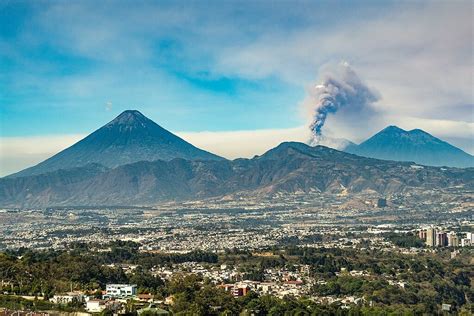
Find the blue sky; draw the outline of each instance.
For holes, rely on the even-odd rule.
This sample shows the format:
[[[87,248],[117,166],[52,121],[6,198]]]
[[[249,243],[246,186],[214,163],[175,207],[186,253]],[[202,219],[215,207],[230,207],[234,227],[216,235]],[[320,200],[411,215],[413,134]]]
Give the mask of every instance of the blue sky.
[[[2,47],[1,74],[2,93],[1,97],[3,122],[2,134],[6,136],[86,132],[99,126],[124,109],[137,108],[173,130],[228,130],[294,126],[300,123],[293,107],[304,94],[303,87],[285,82],[276,76],[253,78],[214,71],[215,57],[208,51],[226,43],[249,42],[254,36],[252,28],[237,30],[242,26],[258,19],[259,13],[264,13],[266,4],[254,12],[252,8],[240,13],[239,5],[227,5],[220,9],[211,9],[217,2],[203,3],[190,8],[183,2],[172,5],[153,2],[140,2],[136,7],[133,1],[110,2],[99,6],[94,1],[74,2],[20,2],[12,1],[3,4],[0,10]],[[221,15],[222,20],[236,19],[235,25],[225,25],[229,32],[220,32],[220,21],[210,21]],[[112,113],[108,113],[105,108],[106,102],[112,102]],[[291,27],[290,20],[277,27]]]
[[[243,46],[250,45],[260,37],[296,32],[302,28],[310,26],[322,30],[337,26],[341,20],[347,23],[390,8],[389,3],[381,7],[370,1],[367,6],[355,7],[348,2],[299,3],[295,6],[290,2],[240,2],[202,1],[189,5],[185,2],[127,1],[100,2],[94,1],[10,1],[1,5],[0,13],[3,54],[0,66],[4,70],[1,80],[3,88],[1,98],[3,123],[2,134],[8,136],[22,135],[86,132],[102,124],[113,116],[105,110],[105,103],[112,102],[114,115],[127,108],[138,108],[171,129],[191,131],[294,127],[301,123],[297,105],[305,95],[304,83],[315,79],[317,68],[310,69],[296,82],[290,82],[276,74],[266,74],[257,77],[232,72],[219,65],[222,54],[229,54]],[[311,15],[306,15],[306,10],[314,11]]]
[[[166,1],[1,1],[0,6],[0,101],[2,152],[7,151],[5,143],[15,141],[17,155],[24,155],[26,150],[21,151],[21,142],[28,138],[87,134],[109,121],[125,109],[137,109],[163,126],[175,132],[184,132],[199,144],[198,132],[213,132],[218,139],[225,132],[275,130],[288,130],[288,137],[293,137],[295,129],[304,130],[310,118],[307,102],[308,87],[316,83],[324,66],[345,60],[349,62],[363,80],[380,93],[382,99],[374,106],[377,114],[373,122],[361,116],[359,123],[341,113],[328,119],[327,132],[332,136],[360,140],[389,124],[396,124],[408,129],[418,127],[450,141],[472,152],[473,113],[472,76],[472,2],[455,0],[450,2],[438,1]],[[262,140],[263,146],[273,145]]]

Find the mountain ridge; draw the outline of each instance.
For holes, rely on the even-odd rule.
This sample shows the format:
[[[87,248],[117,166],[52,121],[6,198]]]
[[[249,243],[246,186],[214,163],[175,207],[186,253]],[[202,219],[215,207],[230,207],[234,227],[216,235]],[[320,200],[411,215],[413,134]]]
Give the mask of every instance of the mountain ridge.
[[[101,206],[108,205],[150,206],[164,201],[181,200],[192,200],[240,194],[256,196],[266,196],[283,192],[321,192],[339,194],[343,191],[351,193],[374,192],[381,194],[403,193],[418,189],[438,189],[462,185],[474,189],[474,168],[463,169],[415,166],[409,162],[395,162],[362,157],[321,146],[312,147],[302,143],[292,142],[285,142],[261,155],[251,159],[221,160],[198,160],[192,161],[178,158],[168,161],[141,161],[109,169],[94,165],[90,165],[82,170],[60,170],[49,174],[18,178],[0,179],[0,207],[37,207],[91,205]]]

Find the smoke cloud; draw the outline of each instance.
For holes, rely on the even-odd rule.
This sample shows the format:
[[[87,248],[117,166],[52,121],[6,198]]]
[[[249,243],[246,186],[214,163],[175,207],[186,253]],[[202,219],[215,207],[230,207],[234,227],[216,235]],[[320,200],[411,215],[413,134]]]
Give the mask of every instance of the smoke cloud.
[[[312,120],[309,127],[311,131],[311,137],[309,141],[310,145],[316,145],[324,140],[323,129],[329,114],[336,114],[340,109],[347,108],[352,112],[363,112],[370,108],[372,104],[380,99],[379,94],[367,86],[347,62],[343,62],[335,67],[326,70],[323,74],[320,83],[311,88],[309,92],[309,99],[312,110]]]

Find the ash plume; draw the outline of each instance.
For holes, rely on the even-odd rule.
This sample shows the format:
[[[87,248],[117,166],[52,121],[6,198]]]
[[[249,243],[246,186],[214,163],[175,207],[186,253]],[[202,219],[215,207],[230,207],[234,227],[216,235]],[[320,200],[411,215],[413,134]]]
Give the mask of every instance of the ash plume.
[[[329,114],[334,114],[343,108],[347,108],[352,111],[363,111],[367,108],[370,108],[372,104],[380,99],[378,93],[368,87],[359,77],[347,62],[343,62],[336,67],[325,72],[320,83],[314,86],[310,91],[310,100],[313,114],[311,123],[309,127],[311,131],[310,145],[318,145],[324,138],[323,133],[323,128],[327,119]]]

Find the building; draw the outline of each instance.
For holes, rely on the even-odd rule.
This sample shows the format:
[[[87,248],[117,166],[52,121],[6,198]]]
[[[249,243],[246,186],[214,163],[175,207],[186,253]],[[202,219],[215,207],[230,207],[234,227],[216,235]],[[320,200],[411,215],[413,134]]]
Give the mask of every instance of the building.
[[[288,280],[290,281],[286,281],[285,284],[286,285],[289,287],[294,288],[296,288],[302,285],[304,283],[300,280]]]
[[[93,300],[88,300],[86,303],[86,309],[88,312],[95,313],[99,313],[105,310],[106,306],[105,303],[107,303],[103,300],[91,299]]]
[[[123,298],[135,296],[137,295],[137,285],[133,284],[107,284],[106,287],[106,293],[103,297],[110,298]]]
[[[248,285],[240,284],[238,285],[236,285],[232,290],[232,294],[236,297],[241,297],[247,295],[248,292],[250,292],[250,288]]]
[[[423,229],[421,229],[418,233],[418,235],[421,240],[426,241],[427,237],[427,231]]]
[[[474,244],[474,233],[470,232],[466,233],[466,239],[469,239],[471,244]]]
[[[432,247],[434,247],[436,244],[436,231],[434,228],[430,228],[426,230],[426,245]]]
[[[445,232],[439,231],[434,235],[436,236],[435,243],[436,246],[443,247],[448,245],[448,240],[447,235]]]
[[[166,297],[164,303],[167,305],[173,305],[175,301],[175,297],[173,295],[169,295],[171,296]]]
[[[152,302],[154,298],[154,294],[153,296],[150,292],[149,294],[138,294],[137,297],[139,301],[146,302]]]
[[[276,285],[275,283],[271,283],[263,282],[258,285],[258,291],[259,289],[262,293],[267,294],[271,293],[274,287],[275,289]]]
[[[82,293],[78,292],[72,292],[62,295],[55,295],[49,300],[53,303],[57,304],[61,304],[80,303],[84,302],[84,296]]]
[[[471,240],[472,239],[466,238],[462,238],[461,241],[461,246],[464,247],[470,246],[472,245]]]
[[[458,247],[459,245],[459,239],[457,237],[456,233],[452,232],[451,231],[448,235],[448,246],[453,247]]]
[[[452,305],[448,304],[444,304],[443,302],[442,307],[442,311],[445,312],[450,312],[452,307]]]

